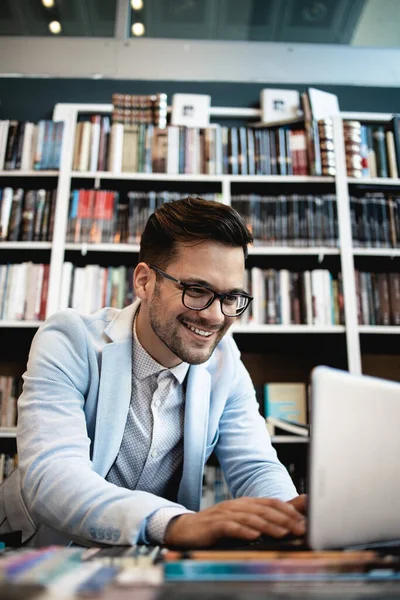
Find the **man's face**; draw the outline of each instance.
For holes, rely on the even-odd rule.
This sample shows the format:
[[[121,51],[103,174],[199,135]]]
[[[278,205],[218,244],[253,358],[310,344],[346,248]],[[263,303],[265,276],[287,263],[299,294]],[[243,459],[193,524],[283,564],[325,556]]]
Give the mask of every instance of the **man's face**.
[[[152,294],[147,303],[148,317],[151,328],[157,339],[156,345],[163,346],[163,364],[166,364],[164,355],[166,350],[168,359],[176,362],[176,357],[182,361],[192,364],[199,364],[208,360],[217,345],[234,321],[233,317],[227,317],[222,313],[219,299],[215,300],[208,308],[201,311],[190,310],[182,304],[182,287],[165,278],[159,278],[156,282],[156,273],[152,271],[154,282]],[[233,248],[217,242],[205,241],[196,245],[181,245],[178,257],[165,268],[165,272],[185,283],[205,285],[220,293],[243,289],[244,257],[242,248]],[[194,328],[201,332],[196,332]]]

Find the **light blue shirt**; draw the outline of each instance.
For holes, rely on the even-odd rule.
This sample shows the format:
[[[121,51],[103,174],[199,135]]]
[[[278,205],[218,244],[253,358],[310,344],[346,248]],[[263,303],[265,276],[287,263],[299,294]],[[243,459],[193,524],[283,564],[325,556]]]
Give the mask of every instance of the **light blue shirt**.
[[[137,336],[135,319],[133,328],[132,349],[132,394],[124,433],[119,453],[106,478],[109,482],[121,487],[149,492],[176,502],[183,462],[183,439],[185,395],[184,382],[190,365],[183,362],[170,369],[165,368],[151,357],[142,346]],[[182,508],[165,507],[155,512],[149,519],[147,525],[147,536],[152,543],[162,543],[166,527],[172,517],[189,511]]]

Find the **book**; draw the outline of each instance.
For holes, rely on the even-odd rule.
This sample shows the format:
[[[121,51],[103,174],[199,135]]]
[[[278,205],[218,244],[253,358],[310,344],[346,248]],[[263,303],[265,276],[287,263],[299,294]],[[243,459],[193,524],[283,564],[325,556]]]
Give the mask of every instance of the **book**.
[[[281,435],[290,434],[302,436],[307,437],[310,435],[310,427],[307,425],[300,425],[295,422],[270,416],[269,415],[266,419],[267,428],[271,436],[272,435]]]
[[[391,121],[391,130],[393,133],[393,138],[395,151],[395,155],[397,167],[398,174],[400,174],[400,115],[395,115]]]
[[[309,87],[307,90],[310,106],[312,118],[317,121],[340,115],[340,112],[338,98],[335,94],[329,93],[315,88]]]
[[[267,418],[271,417],[293,422],[298,424],[305,425],[307,421],[306,398],[306,385],[303,383],[271,382],[264,385],[264,413]]]

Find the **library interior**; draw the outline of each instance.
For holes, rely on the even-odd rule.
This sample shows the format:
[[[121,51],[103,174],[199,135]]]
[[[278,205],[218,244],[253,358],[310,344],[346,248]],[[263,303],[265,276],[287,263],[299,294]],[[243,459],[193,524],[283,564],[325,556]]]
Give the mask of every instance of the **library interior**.
[[[393,0],[2,0],[0,7],[0,551],[0,598],[74,599],[90,595],[106,600],[138,597],[153,600],[400,597],[400,299],[400,2]]]

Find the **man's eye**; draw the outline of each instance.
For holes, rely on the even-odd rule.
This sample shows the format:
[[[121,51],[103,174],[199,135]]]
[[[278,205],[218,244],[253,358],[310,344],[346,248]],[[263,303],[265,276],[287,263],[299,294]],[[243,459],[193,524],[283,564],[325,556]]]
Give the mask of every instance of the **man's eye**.
[[[225,296],[224,301],[227,305],[232,305],[230,306],[236,305],[238,298],[236,295],[228,295],[230,296]]]
[[[207,295],[208,291],[201,287],[190,287],[189,289],[188,287],[186,292],[190,297],[197,298],[206,295]]]

